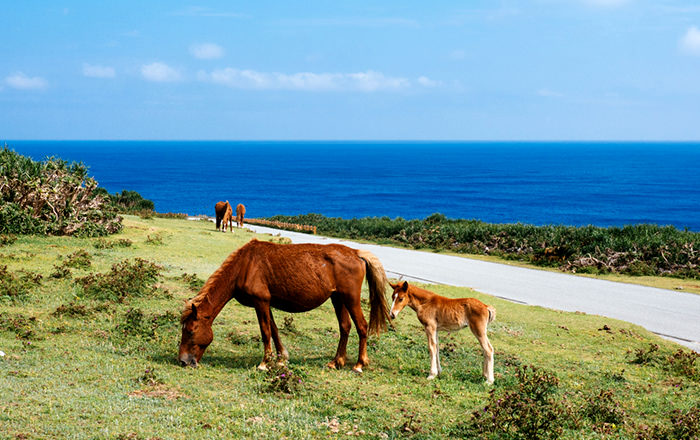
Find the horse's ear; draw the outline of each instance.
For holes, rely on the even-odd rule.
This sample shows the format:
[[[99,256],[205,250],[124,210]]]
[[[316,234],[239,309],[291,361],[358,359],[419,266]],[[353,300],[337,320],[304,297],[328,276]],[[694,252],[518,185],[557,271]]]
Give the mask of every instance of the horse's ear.
[[[192,303],[191,308],[192,312],[190,316],[191,316],[193,320],[196,320],[197,318],[197,311],[196,307],[193,302],[193,305]]]
[[[401,287],[402,292],[403,291],[407,291],[408,289],[408,282],[406,281],[404,281]]]
[[[394,284],[390,282],[389,283],[392,288],[392,289],[396,289],[398,286],[398,284]]]

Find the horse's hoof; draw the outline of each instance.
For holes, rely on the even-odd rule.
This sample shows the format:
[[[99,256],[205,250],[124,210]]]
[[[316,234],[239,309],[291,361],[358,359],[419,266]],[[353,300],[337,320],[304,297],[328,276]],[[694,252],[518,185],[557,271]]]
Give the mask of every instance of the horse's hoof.
[[[352,372],[358,374],[362,374],[363,372],[362,367],[358,366],[355,366],[352,370]]]
[[[435,374],[429,374],[431,375],[427,376],[427,380],[432,380],[436,377],[438,376]]]
[[[257,366],[257,368],[258,370],[263,371],[267,371],[268,369],[267,365],[264,363],[262,363]]]
[[[326,367],[330,369],[338,369],[338,367],[335,361],[331,361],[327,363]]]

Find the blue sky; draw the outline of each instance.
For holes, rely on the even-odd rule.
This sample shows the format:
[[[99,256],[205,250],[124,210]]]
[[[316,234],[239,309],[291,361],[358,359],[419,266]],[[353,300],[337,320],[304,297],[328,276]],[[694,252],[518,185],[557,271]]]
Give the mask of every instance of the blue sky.
[[[237,2],[233,1],[7,1],[0,5],[3,28],[0,43],[0,139],[361,139],[512,140],[700,140],[700,1],[676,0],[384,1]]]

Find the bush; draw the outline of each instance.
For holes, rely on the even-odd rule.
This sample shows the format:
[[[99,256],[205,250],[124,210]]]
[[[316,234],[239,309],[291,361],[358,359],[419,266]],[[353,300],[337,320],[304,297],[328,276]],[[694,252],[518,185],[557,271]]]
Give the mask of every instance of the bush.
[[[179,316],[172,312],[167,312],[163,314],[157,314],[150,316],[145,315],[142,310],[135,308],[127,310],[119,324],[114,328],[118,333],[124,336],[136,337],[146,339],[152,339],[158,336],[158,330],[162,328],[175,329],[179,322]]]
[[[154,212],[154,203],[150,200],[143,198],[137,191],[122,190],[122,193],[109,194],[104,188],[100,188],[99,193],[102,197],[106,198],[113,209],[118,212],[123,213],[135,214],[142,211],[150,212]]]
[[[186,283],[191,291],[196,292],[200,291],[204,285],[205,281],[201,279],[194,274],[183,273],[180,278],[184,282]]]
[[[129,247],[134,243],[129,239],[107,240],[103,238],[98,238],[92,245],[97,249],[110,249],[116,247]]]
[[[87,176],[87,167],[81,163],[71,163],[55,158],[49,158],[42,162],[36,162],[5,147],[0,150],[0,233],[29,234],[73,235],[86,237],[101,236],[117,232],[122,229],[121,220],[109,206],[108,202],[97,189],[97,181]]]
[[[601,390],[598,394],[594,394],[587,398],[583,410],[584,415],[593,423],[596,430],[603,431],[608,431],[611,426],[613,430],[617,426],[624,424],[626,419],[626,414],[621,405],[616,399],[612,390]]]
[[[555,395],[558,389],[559,381],[554,375],[531,366],[518,367],[516,372],[517,384],[507,386],[499,393],[495,388],[491,390],[488,403],[484,408],[473,413],[470,420],[456,426],[452,434],[468,438],[482,438],[486,437],[516,439],[530,439],[557,438],[563,433],[563,426],[567,424],[569,419],[569,414],[565,406],[557,402]]]
[[[489,224],[476,220],[450,219],[436,212],[423,220],[411,220],[370,217],[349,219],[325,217],[319,214],[311,214],[295,216],[276,216],[265,219],[280,224],[299,224],[315,226],[318,233],[345,238],[359,238],[420,248],[429,248],[465,253],[493,255],[509,259],[516,259],[544,266],[557,266],[566,271],[592,273],[622,273],[635,276],[650,275],[667,275],[700,278],[700,233],[678,230],[674,227],[643,224],[631,226],[603,228],[591,226],[581,227],[571,227],[558,225],[536,226],[523,224]]]
[[[15,301],[20,301],[26,298],[35,287],[41,285],[42,276],[31,272],[21,271],[15,273],[9,272],[6,265],[0,265],[0,299]]]
[[[86,251],[81,249],[76,251],[68,256],[66,260],[64,261],[63,266],[73,268],[87,268],[91,266],[91,255]]]
[[[279,392],[289,394],[293,394],[298,391],[303,383],[303,379],[299,375],[299,374],[290,369],[285,361],[278,359],[277,361],[268,363],[268,368],[265,374],[265,381],[266,385],[263,390],[270,392]]]
[[[16,242],[17,238],[16,236],[11,234],[7,235],[3,234],[0,234],[0,247],[10,245]]]
[[[155,284],[160,276],[162,267],[156,264],[136,257],[133,261],[125,260],[112,266],[110,272],[103,274],[92,274],[75,280],[81,286],[86,296],[98,299],[117,301],[122,302],[131,297],[143,296],[154,293],[157,289]]]
[[[36,328],[37,324],[36,317],[27,317],[20,315],[0,315],[0,330],[13,332],[18,338],[26,340],[35,339],[37,338]]]

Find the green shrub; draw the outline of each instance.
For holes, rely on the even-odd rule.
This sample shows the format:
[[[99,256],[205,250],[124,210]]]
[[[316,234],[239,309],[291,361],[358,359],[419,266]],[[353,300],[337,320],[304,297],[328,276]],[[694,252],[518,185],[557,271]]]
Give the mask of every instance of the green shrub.
[[[193,274],[183,273],[180,278],[181,280],[187,284],[189,289],[194,292],[199,292],[204,285],[205,281],[199,278],[197,275]]]
[[[616,426],[620,426],[624,424],[626,420],[626,414],[620,402],[616,399],[613,390],[600,390],[600,392],[592,395],[587,398],[583,408],[583,414],[593,423],[596,430],[603,431],[607,431]]]
[[[108,202],[97,190],[97,182],[87,175],[87,167],[81,163],[69,163],[57,158],[49,158],[42,162],[36,162],[5,147],[0,150],[0,233],[70,235],[86,237],[101,236],[117,232],[122,228],[121,219],[109,206]]]
[[[37,335],[36,331],[37,323],[36,317],[32,316],[30,317],[26,317],[22,315],[0,315],[0,330],[13,332],[18,338],[26,340],[36,339]]]
[[[319,214],[288,216],[279,215],[266,219],[276,222],[317,226],[317,233],[344,238],[360,238],[384,243],[465,253],[493,255],[508,259],[516,259],[544,266],[557,266],[565,270],[582,273],[622,273],[635,276],[648,275],[669,275],[696,278],[700,278],[700,233],[678,230],[674,227],[643,224],[631,226],[603,228],[591,226],[575,227],[557,225],[537,226],[522,224],[489,224],[476,220],[450,219],[441,214],[435,213],[423,220],[390,219],[386,217],[372,217],[347,219],[325,217]]]
[[[26,298],[33,289],[41,284],[42,276],[28,271],[10,272],[5,265],[0,265],[0,300],[20,301]]]
[[[267,363],[268,368],[265,373],[265,386],[263,387],[263,391],[272,392],[277,392],[289,394],[293,394],[300,390],[303,383],[302,377],[296,372],[289,368],[286,361],[277,358],[277,361]]]
[[[103,238],[98,238],[93,242],[93,246],[97,249],[110,249],[116,247],[129,247],[134,243],[129,239],[107,240]]]
[[[98,299],[122,302],[129,298],[152,294],[157,290],[156,283],[159,278],[162,267],[156,264],[136,257],[133,261],[125,260],[112,266],[110,272],[103,274],[92,274],[75,280],[81,286],[86,296]]]
[[[115,328],[116,332],[122,336],[142,338],[143,339],[152,339],[157,337],[159,329],[173,330],[179,323],[179,316],[172,312],[148,316],[141,310],[137,308],[127,310],[123,316],[121,321]]]
[[[558,438],[563,432],[564,426],[568,424],[570,417],[568,408],[564,404],[557,402],[556,395],[560,381],[550,373],[531,366],[518,367],[516,372],[517,384],[506,386],[500,393],[495,389],[491,390],[488,403],[483,409],[474,412],[469,420],[457,425],[453,430],[454,435],[469,438],[543,439],[548,438]]]
[[[65,267],[76,268],[87,268],[91,266],[91,255],[82,249],[76,251],[68,256],[63,264]]]
[[[6,235],[4,234],[0,234],[0,247],[10,245],[16,242],[17,238],[15,235],[11,234]]]

